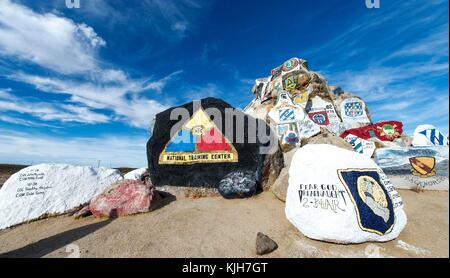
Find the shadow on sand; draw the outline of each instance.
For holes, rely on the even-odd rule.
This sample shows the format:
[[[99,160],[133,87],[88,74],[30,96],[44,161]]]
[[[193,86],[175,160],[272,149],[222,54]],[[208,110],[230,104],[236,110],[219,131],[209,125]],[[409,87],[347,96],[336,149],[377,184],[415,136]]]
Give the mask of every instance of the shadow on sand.
[[[6,253],[0,254],[0,258],[39,258],[44,256],[67,245],[96,231],[102,228],[111,223],[115,219],[109,219],[104,221],[92,224],[66,231],[56,235],[43,239],[36,242],[15,250]]]

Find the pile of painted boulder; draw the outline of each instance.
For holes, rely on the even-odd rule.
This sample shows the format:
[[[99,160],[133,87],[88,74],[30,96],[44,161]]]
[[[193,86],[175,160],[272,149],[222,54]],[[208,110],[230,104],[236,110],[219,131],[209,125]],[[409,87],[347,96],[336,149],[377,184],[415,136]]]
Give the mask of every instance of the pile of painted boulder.
[[[393,121],[385,121],[377,123],[372,123],[368,107],[362,99],[335,86],[328,86],[326,79],[318,73],[309,70],[308,64],[304,59],[292,58],[272,70],[271,76],[265,78],[257,79],[253,88],[255,99],[243,110],[248,114],[267,121],[275,131],[284,150],[288,150],[292,147],[304,145],[318,135],[326,133],[344,139],[356,151],[367,156],[372,157],[377,146],[391,145],[392,140],[399,143],[407,139],[402,139],[403,126],[401,122]],[[335,137],[332,141],[339,141]]]
[[[282,170],[278,179],[271,188],[275,196],[286,203],[286,218],[305,235],[314,239],[340,243],[358,243],[370,241],[388,241],[397,237],[406,225],[407,221],[402,199],[397,191],[398,174],[404,175],[405,183],[413,186],[417,183],[407,177],[412,176],[422,180],[423,184],[439,186],[448,189],[448,139],[433,126],[429,125],[418,126],[412,138],[403,134],[403,123],[389,119],[374,123],[366,104],[361,98],[334,86],[329,86],[325,78],[316,72],[310,71],[306,60],[293,58],[272,70],[270,77],[257,79],[253,88],[255,99],[244,109],[245,113],[264,120],[273,128],[285,154],[286,167]],[[428,183],[424,179],[431,179]]]

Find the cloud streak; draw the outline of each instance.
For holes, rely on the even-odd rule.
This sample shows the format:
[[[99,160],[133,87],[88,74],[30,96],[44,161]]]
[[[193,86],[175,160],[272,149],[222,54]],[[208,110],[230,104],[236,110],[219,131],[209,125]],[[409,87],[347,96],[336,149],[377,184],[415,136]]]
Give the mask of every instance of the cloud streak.
[[[34,164],[46,162],[47,163],[67,163],[96,166],[99,160],[101,161],[101,166],[110,167],[119,167],[123,166],[136,167],[142,167],[146,166],[145,146],[147,138],[138,136],[113,136],[111,135],[94,138],[90,137],[75,137],[63,138],[38,134],[31,135],[26,133],[15,132],[0,129],[0,163]]]
[[[92,27],[82,23],[78,24],[69,19],[49,13],[45,14],[39,14],[28,8],[19,4],[14,3],[9,0],[0,0],[0,55],[6,56],[33,63],[51,70],[66,74],[83,73],[97,68],[96,53],[97,49],[106,45],[106,42],[96,34]]]

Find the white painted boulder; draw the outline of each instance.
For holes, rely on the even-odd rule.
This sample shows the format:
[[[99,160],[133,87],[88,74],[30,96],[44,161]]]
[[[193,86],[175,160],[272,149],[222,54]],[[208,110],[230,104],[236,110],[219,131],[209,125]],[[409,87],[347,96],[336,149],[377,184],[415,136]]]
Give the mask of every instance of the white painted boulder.
[[[438,130],[435,126],[431,125],[419,125],[415,130],[412,145],[417,147],[430,146],[447,146],[449,145],[449,141],[447,137]]]
[[[143,167],[145,168],[140,168],[133,170],[129,172],[124,175],[124,179],[133,180],[141,180],[143,176],[147,171],[147,167]]]
[[[403,148],[399,147],[391,148],[381,148],[376,150],[376,163],[382,168],[384,172],[395,185],[396,188],[405,189],[412,189],[435,190],[449,191],[449,148],[445,146],[430,146],[426,147],[413,147]]]
[[[353,152],[330,145],[324,145],[308,144],[295,152],[289,171],[289,184],[287,192],[285,212],[288,220],[306,236],[313,239],[338,243],[359,243],[371,241],[383,242],[395,239],[406,226],[407,220],[403,207],[402,199],[381,169],[369,158]]]
[[[103,168],[98,168],[78,166],[74,166],[62,164],[41,164],[25,168],[11,176],[5,183],[0,190],[0,230],[6,228],[29,221],[34,220],[47,215],[56,215],[65,213],[81,205],[89,202],[92,198],[101,193],[113,183],[122,179],[122,175],[118,170]]]

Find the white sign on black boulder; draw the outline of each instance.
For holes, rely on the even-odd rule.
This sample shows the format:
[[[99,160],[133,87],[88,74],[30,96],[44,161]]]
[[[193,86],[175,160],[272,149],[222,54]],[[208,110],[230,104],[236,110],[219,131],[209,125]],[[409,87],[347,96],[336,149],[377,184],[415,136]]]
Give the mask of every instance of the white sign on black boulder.
[[[66,165],[62,164],[41,164],[25,168],[11,176],[5,183],[0,190],[0,230],[6,228],[32,220],[37,219],[45,215],[55,215],[64,213],[90,201],[95,196],[101,193],[113,183],[122,179],[122,175],[118,170],[103,168],[98,168]]]
[[[353,152],[330,145],[309,144],[296,151],[289,170],[289,184],[287,192],[285,213],[288,220],[306,236],[313,239],[339,243],[360,243],[370,241],[388,241],[397,237],[404,228],[407,222],[402,200],[400,196],[381,169],[369,158]]]

